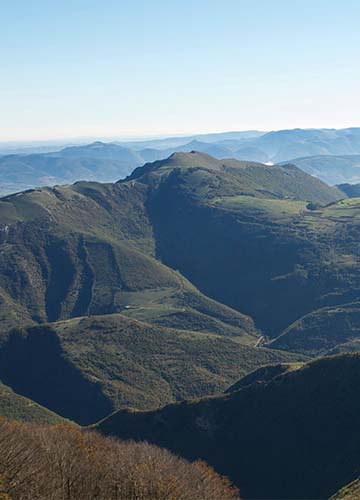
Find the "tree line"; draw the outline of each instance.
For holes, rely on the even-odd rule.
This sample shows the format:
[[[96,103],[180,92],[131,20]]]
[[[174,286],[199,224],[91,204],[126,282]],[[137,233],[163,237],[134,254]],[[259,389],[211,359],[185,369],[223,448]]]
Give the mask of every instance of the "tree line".
[[[102,436],[95,432],[82,430],[74,425],[64,424],[53,426],[35,425],[0,419],[0,500],[239,500],[238,492],[227,479],[220,476],[210,467],[202,461],[191,463],[175,456],[167,451],[146,443],[122,441]]]

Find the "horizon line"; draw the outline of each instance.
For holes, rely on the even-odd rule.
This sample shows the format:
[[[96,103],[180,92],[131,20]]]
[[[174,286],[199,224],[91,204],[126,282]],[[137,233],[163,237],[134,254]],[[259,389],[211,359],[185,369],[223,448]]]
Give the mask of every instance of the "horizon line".
[[[190,132],[167,133],[136,135],[105,135],[101,134],[93,135],[56,136],[49,138],[28,138],[0,139],[0,145],[9,145],[22,143],[25,144],[48,144],[54,142],[60,142],[60,143],[73,141],[80,142],[80,141],[103,142],[107,141],[112,142],[116,141],[131,142],[135,142],[157,140],[163,140],[167,139],[208,135],[213,135],[231,133],[260,132],[264,134],[272,132],[302,130],[344,130],[360,128],[360,123],[359,126],[335,127],[304,127],[282,128],[267,130],[252,128],[245,129],[219,130],[212,131]]]

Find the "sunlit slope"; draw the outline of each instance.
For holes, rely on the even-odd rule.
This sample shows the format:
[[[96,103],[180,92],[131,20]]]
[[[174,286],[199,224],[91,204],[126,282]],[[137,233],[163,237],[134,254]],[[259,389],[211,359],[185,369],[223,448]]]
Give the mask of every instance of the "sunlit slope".
[[[103,314],[123,312],[132,317],[170,326],[187,327],[194,321],[194,329],[229,333],[233,335],[256,334],[251,320],[245,316],[204,296],[184,278],[155,259],[155,241],[151,224],[146,214],[144,188],[118,185],[80,183],[73,186],[35,191],[3,198],[0,204],[0,215],[2,222],[0,274],[1,291],[3,298],[0,307],[4,320],[2,324],[4,330],[22,323],[52,321],[90,314]]]
[[[298,356],[271,349],[259,349],[248,343],[243,343],[236,337],[228,337],[202,332],[178,330],[156,326],[134,320],[119,314],[77,318],[11,332],[0,348],[0,379],[17,391],[58,413],[82,424],[92,423],[120,408],[129,407],[136,409],[152,409],[174,401],[217,393],[222,391],[241,376],[260,366],[275,362],[296,361]]]

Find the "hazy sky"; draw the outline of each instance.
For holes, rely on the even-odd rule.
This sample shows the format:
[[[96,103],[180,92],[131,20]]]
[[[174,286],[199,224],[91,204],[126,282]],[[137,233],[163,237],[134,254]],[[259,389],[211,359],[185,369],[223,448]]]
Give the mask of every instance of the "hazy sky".
[[[0,85],[0,140],[90,136],[135,136],[230,130],[360,126],[360,0],[159,0],[2,0],[0,12],[0,48],[1,62]]]

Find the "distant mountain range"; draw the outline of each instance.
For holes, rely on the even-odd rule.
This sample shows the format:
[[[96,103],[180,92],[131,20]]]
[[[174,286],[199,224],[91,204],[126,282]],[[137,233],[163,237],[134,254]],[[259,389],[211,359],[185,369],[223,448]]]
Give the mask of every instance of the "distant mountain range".
[[[142,164],[144,160],[138,153],[117,145],[97,142],[84,146],[68,147],[58,152],[26,155],[10,155],[0,156],[0,193],[7,193],[47,185],[68,184],[80,179],[107,182],[113,181],[126,176],[137,166]]]
[[[332,185],[343,183],[360,182],[359,168],[360,158],[360,128],[338,130],[322,129],[304,129],[285,130],[265,133],[257,131],[231,132],[139,141],[105,143],[98,141],[90,144],[70,146],[54,152],[23,153],[29,150],[19,150],[18,154],[3,154],[0,158],[0,195],[45,185],[68,184],[80,180],[90,180],[104,182],[113,182],[129,175],[133,169],[146,163],[166,158],[174,152],[187,152],[196,151],[208,154],[218,159],[235,159],[267,163],[292,162],[305,171]]]
[[[336,185],[346,183],[354,184],[360,182],[360,154],[355,155],[321,155],[299,158],[292,159],[291,162],[306,172],[322,180],[330,185]]]

